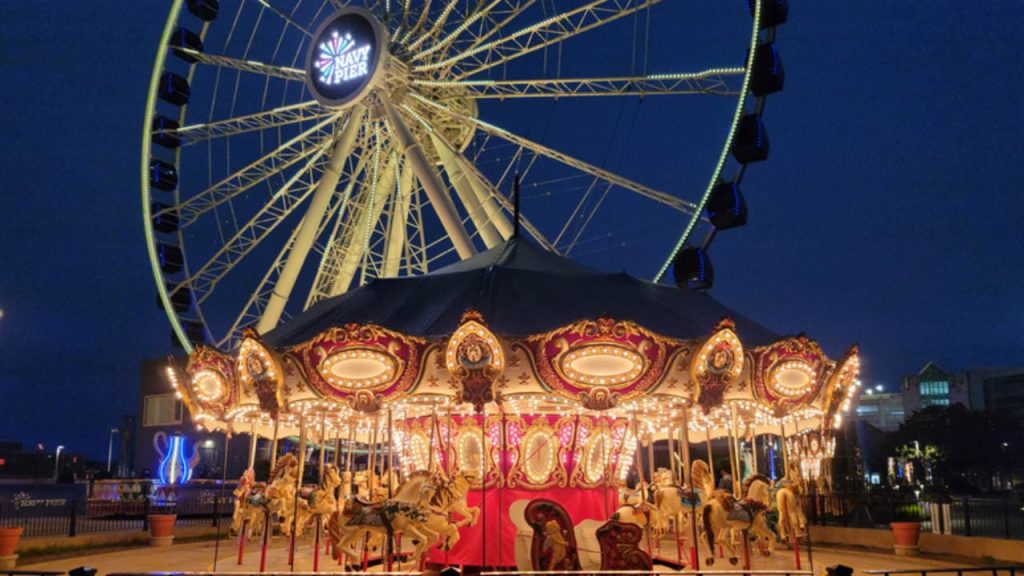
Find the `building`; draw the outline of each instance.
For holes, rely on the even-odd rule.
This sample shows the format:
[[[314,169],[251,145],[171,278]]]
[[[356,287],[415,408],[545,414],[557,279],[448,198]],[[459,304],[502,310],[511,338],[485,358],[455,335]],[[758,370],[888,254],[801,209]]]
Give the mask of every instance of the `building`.
[[[954,373],[947,373],[933,362],[929,362],[918,374],[905,377],[903,384],[903,404],[905,414],[910,414],[919,409],[934,405],[947,406],[959,403],[972,410],[1008,409],[1024,417],[1024,367],[990,367],[976,368]]]
[[[856,416],[859,421],[865,422],[878,429],[887,432],[896,430],[902,422],[905,414],[903,396],[899,393],[885,393],[869,388],[860,394],[857,401]]]
[[[961,404],[968,408],[972,408],[966,379],[947,373],[933,362],[928,362],[918,374],[905,377],[902,388],[902,399],[905,414],[911,414],[916,411],[931,406],[949,406],[955,404]]]

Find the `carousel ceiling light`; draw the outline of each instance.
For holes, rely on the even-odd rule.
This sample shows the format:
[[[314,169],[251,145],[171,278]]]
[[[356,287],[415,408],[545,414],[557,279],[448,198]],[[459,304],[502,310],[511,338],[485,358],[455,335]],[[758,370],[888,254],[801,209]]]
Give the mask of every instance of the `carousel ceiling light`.
[[[391,383],[398,372],[396,364],[393,359],[384,353],[365,349],[351,349],[333,354],[320,363],[318,370],[320,374],[331,386],[344,391],[376,389]]]
[[[208,369],[203,369],[195,373],[192,377],[192,386],[200,400],[207,402],[217,402],[223,399],[227,392],[228,388],[224,378],[215,371]]]

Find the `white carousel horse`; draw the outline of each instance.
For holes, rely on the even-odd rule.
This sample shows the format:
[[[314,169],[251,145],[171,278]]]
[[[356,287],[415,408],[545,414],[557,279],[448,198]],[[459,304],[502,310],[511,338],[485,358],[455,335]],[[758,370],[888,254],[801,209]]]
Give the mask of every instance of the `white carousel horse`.
[[[342,483],[342,478],[334,464],[327,464],[324,469],[324,477],[319,486],[312,490],[300,492],[296,514],[296,537],[301,537],[304,530],[312,518],[319,517],[325,520],[337,510],[337,501],[334,490]]]
[[[414,544],[413,558],[417,560],[441,537],[443,549],[451,549],[459,539],[458,526],[475,523],[479,513],[479,508],[467,506],[466,496],[473,480],[470,476],[459,472],[451,480],[424,471],[415,473],[400,487],[393,498],[378,504],[367,504],[353,499],[352,506],[332,515],[328,525],[334,557],[338,559],[343,553],[351,557],[355,556],[356,545],[366,539],[387,538],[397,532],[409,537]],[[451,523],[448,519],[448,512],[454,512],[464,517],[460,523]]]
[[[667,532],[667,524],[658,507],[644,500],[642,488],[631,491],[627,491],[622,505],[612,514],[611,519],[616,521],[635,524],[643,529],[651,528],[653,534],[659,537]]]
[[[778,512],[778,526],[780,539],[784,542],[791,543],[804,535],[806,528],[806,519],[801,502],[801,498],[805,492],[805,485],[799,474],[797,464],[792,461],[784,478],[777,483],[776,488],[775,500]]]
[[[702,513],[706,544],[709,551],[709,556],[706,561],[709,566],[714,564],[714,544],[719,544],[728,552],[729,562],[734,565],[738,562],[732,536],[737,531],[745,535],[749,534],[754,542],[763,542],[766,556],[774,550],[775,536],[767,524],[766,514],[770,505],[770,481],[762,475],[753,475],[743,481],[743,499],[737,500],[733,495],[721,490],[715,491],[705,504]]]

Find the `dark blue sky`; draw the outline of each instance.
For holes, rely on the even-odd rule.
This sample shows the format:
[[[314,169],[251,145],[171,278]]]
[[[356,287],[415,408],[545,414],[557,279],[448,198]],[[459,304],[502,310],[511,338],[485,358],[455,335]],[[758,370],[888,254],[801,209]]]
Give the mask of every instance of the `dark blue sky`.
[[[900,377],[933,359],[949,370],[984,364],[1024,364],[1024,202],[1020,198],[1024,167],[1024,123],[1019,102],[1024,80],[1019,50],[1024,4],[1011,2],[795,2],[779,40],[787,72],[786,90],[769,102],[768,123],[773,148],[768,162],[757,166],[744,181],[751,224],[721,236],[712,247],[717,276],[714,296],[781,333],[806,331],[836,357],[852,342],[861,343],[866,381],[896,387]],[[138,186],[139,140],[147,85],[167,3],[103,1],[84,2],[0,2],[0,308],[0,438],[58,443],[99,456],[105,451],[108,428],[136,409],[139,361],[169,352],[167,320],[156,308],[141,224]]]

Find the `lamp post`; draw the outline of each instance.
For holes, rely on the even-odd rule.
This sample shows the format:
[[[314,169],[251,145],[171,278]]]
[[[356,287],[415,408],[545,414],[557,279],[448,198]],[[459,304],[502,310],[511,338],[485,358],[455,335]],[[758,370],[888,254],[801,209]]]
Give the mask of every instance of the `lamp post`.
[[[119,429],[116,427],[112,427],[110,431],[108,447],[108,451],[107,470],[108,474],[111,473],[112,465],[112,458],[113,436],[118,433],[119,433]]]
[[[54,482],[56,482],[58,478],[59,470],[59,461],[61,452],[66,448],[62,445],[58,445],[56,450],[54,472]]]

